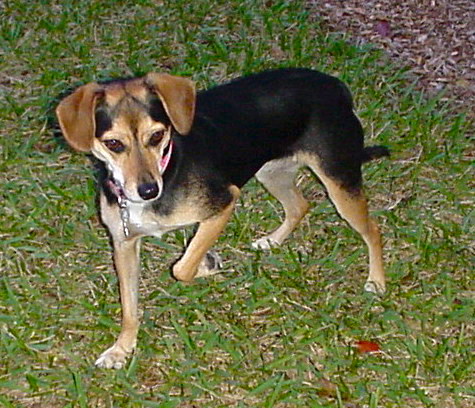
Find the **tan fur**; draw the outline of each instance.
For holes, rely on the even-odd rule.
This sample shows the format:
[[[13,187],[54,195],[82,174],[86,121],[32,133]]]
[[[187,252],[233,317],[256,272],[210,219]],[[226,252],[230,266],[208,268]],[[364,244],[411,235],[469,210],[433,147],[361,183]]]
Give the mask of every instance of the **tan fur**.
[[[370,217],[368,211],[367,202],[362,190],[355,192],[349,192],[340,184],[326,175],[322,168],[318,159],[308,154],[301,154],[298,158],[303,164],[308,165],[321,181],[325,187],[331,200],[342,218],[346,220],[353,229],[360,234],[369,249],[370,269],[365,288],[366,291],[377,293],[384,293],[385,289],[385,276],[382,253],[382,243],[378,226]]]
[[[94,139],[91,149],[95,156],[105,161],[116,178],[121,184],[127,197],[134,201],[140,201],[137,190],[142,174],[148,174],[161,185],[161,176],[159,168],[159,163],[162,156],[163,149],[169,142],[171,134],[171,129],[167,129],[164,137],[161,143],[161,149],[151,149],[147,147],[147,143],[150,136],[153,132],[165,129],[163,124],[154,122],[145,114],[136,108],[132,114],[120,115],[113,125],[112,129],[104,133],[100,139]],[[127,147],[127,151],[119,155],[114,155],[104,146],[103,140],[113,139],[121,141]],[[134,140],[131,130],[132,127],[137,127],[138,141]]]
[[[181,78],[166,74],[149,73],[146,77],[146,83],[154,89],[164,105],[165,109],[175,128],[180,134],[185,135],[190,131],[194,116],[196,93],[194,82],[186,78]]]
[[[141,205],[130,204],[130,217],[129,228],[131,236],[154,236],[161,237],[164,233],[201,222],[209,218],[213,213],[198,196],[189,200],[185,199],[178,203],[176,208],[171,214],[164,216],[159,215],[152,211],[144,211]],[[118,207],[109,205],[105,200],[101,207],[101,215],[104,222],[110,229],[117,230],[117,236],[124,240]]]
[[[285,215],[285,219],[281,226],[269,235],[254,242],[253,246],[257,248],[267,249],[274,245],[279,245],[288,237],[308,211],[309,205],[307,201],[295,185],[295,180],[296,174],[301,166],[293,156],[291,158],[276,160],[269,162],[265,165],[256,173],[256,177],[272,195],[280,201],[284,209]]]
[[[79,88],[72,94],[61,101],[56,110],[62,132],[69,144],[76,150],[84,152],[91,151],[93,136],[95,132],[94,111],[98,97],[100,96],[102,89],[97,83],[90,83]]]
[[[208,251],[222,232],[230,217],[234,209],[236,200],[239,198],[240,190],[235,186],[231,186],[230,191],[233,197],[233,201],[219,214],[200,223],[199,227],[196,233],[188,247],[183,257],[173,266],[173,275],[179,280],[186,282],[190,281],[195,277],[199,265]]]

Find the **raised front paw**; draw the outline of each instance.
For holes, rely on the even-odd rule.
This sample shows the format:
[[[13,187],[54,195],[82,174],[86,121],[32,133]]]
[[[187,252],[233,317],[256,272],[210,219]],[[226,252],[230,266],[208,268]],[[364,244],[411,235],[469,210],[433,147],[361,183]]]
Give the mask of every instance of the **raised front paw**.
[[[122,347],[115,344],[102,353],[96,361],[95,364],[97,367],[111,369],[109,368],[119,369],[123,368],[125,365],[127,357],[129,353],[122,348]]]
[[[201,262],[198,268],[197,275],[196,273],[195,278],[200,277],[206,277],[211,276],[217,274],[222,266],[222,260],[220,256],[214,251],[209,251],[205,256]]]

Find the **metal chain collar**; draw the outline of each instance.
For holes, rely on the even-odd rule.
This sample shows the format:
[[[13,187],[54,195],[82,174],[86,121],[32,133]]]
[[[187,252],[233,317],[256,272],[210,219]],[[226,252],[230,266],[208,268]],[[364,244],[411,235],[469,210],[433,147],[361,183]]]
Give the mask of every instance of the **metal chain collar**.
[[[126,238],[128,238],[130,234],[130,231],[128,225],[130,217],[130,213],[127,205],[127,201],[122,195],[118,195],[120,196],[117,196],[119,208],[120,208],[120,216],[121,218],[123,231]]]

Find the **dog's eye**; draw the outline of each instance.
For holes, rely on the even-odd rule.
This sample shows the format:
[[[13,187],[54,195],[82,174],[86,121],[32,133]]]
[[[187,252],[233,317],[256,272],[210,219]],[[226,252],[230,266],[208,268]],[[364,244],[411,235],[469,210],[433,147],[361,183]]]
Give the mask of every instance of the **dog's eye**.
[[[111,140],[106,140],[103,142],[107,148],[113,152],[118,153],[120,153],[124,151],[125,150],[125,146],[124,145],[121,141],[114,139],[109,139]]]
[[[159,131],[157,131],[152,134],[149,140],[149,146],[154,147],[158,146],[163,138],[165,133],[164,129]]]

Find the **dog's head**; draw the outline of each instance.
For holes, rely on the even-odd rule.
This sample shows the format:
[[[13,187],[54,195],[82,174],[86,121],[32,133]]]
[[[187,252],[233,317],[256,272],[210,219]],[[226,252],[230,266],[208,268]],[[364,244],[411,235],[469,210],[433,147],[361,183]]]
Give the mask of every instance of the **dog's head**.
[[[121,193],[130,201],[141,202],[157,199],[161,194],[163,186],[162,175],[170,157],[172,146],[172,129],[182,135],[187,135],[193,123],[196,92],[193,82],[187,79],[164,74],[151,73],[140,78],[112,81],[104,84],[92,83],[82,86],[59,103],[56,111],[62,131],[68,143],[76,150],[91,153],[105,163]]]

